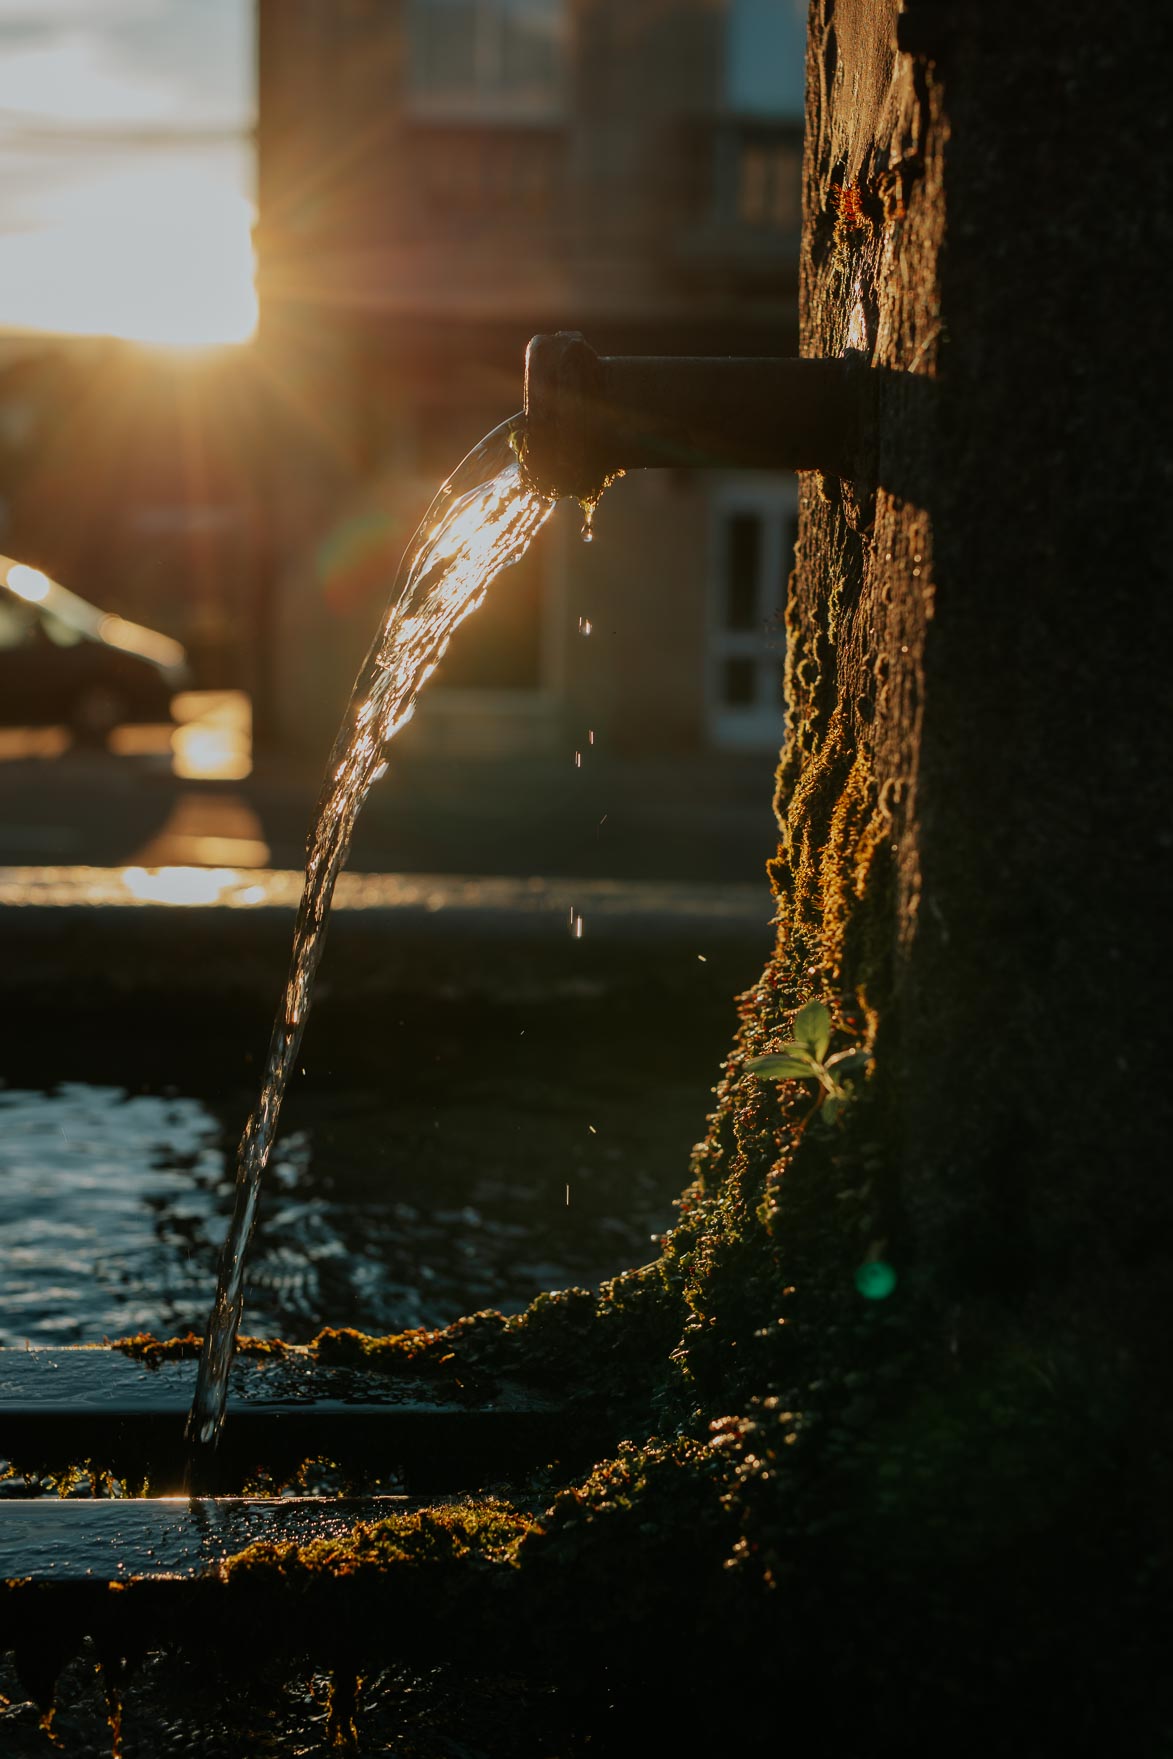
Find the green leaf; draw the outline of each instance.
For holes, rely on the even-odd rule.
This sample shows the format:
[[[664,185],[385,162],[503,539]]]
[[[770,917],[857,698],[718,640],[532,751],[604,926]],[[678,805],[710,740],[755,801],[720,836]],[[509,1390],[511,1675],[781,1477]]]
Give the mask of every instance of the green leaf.
[[[830,1125],[835,1122],[843,1108],[848,1102],[845,1098],[830,1096],[824,1099],[819,1114],[825,1124]]]
[[[837,1078],[864,1071],[870,1060],[868,1052],[861,1048],[851,1048],[837,1053],[828,1059],[825,1065],[828,1071],[835,1070]]]
[[[794,1037],[815,1060],[821,1061],[826,1052],[831,1034],[831,1017],[826,1005],[819,1001],[810,1001],[798,1012],[793,1025]]]
[[[815,1073],[808,1058],[790,1054],[776,1053],[748,1059],[746,1066],[747,1070],[762,1079],[810,1079]]]

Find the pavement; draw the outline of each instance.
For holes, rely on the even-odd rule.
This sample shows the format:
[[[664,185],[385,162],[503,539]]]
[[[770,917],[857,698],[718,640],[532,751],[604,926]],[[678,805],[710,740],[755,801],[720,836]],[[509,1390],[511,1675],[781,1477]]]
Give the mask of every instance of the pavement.
[[[533,876],[764,885],[764,866],[777,842],[771,806],[772,760],[764,756],[620,761],[592,751],[581,767],[547,758],[455,760],[413,756],[396,763],[394,750],[388,772],[373,791],[361,816],[349,865],[355,873]],[[214,746],[204,774],[188,749],[177,759],[170,728],[125,728],[111,753],[76,749],[59,729],[0,729],[0,867],[50,866],[300,869],[320,778],[316,765],[263,754],[218,774]]]

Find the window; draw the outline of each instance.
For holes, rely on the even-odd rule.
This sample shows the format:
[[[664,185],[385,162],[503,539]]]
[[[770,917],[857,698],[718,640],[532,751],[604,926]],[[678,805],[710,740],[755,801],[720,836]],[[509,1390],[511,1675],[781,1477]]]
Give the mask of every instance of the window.
[[[800,164],[795,144],[789,141],[772,141],[747,134],[741,141],[737,175],[737,217],[747,225],[785,231],[796,231],[800,223]]]
[[[804,0],[730,0],[727,18],[726,62],[726,101],[736,114],[802,117],[807,6]]]
[[[514,120],[555,116],[562,110],[564,82],[565,20],[563,0],[408,0],[409,77],[412,106],[417,112],[454,117],[493,117]]]
[[[709,731],[713,744],[728,749],[778,749],[784,730],[784,610],[797,530],[796,489],[793,479],[748,475],[727,478],[714,492],[710,582]]]

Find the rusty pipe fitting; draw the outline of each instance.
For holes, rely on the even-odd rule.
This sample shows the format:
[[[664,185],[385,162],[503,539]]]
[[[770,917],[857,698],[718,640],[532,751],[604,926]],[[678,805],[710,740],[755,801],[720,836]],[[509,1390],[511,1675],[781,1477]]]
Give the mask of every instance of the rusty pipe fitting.
[[[524,474],[535,489],[552,497],[571,496],[588,503],[597,499],[610,476],[637,468],[810,468],[848,475],[858,442],[867,369],[843,360],[727,357],[600,357],[577,331],[535,336],[527,346],[525,372],[525,429],[518,446]]]

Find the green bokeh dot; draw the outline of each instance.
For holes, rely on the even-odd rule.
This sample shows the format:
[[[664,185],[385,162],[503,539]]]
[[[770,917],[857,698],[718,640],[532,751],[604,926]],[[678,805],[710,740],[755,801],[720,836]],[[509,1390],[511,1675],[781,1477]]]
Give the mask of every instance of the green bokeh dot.
[[[870,1300],[883,1300],[893,1292],[897,1281],[896,1274],[891,1265],[881,1260],[874,1260],[862,1264],[856,1272],[855,1283],[858,1292],[864,1297]]]

